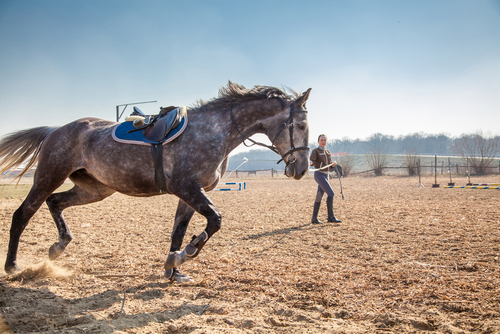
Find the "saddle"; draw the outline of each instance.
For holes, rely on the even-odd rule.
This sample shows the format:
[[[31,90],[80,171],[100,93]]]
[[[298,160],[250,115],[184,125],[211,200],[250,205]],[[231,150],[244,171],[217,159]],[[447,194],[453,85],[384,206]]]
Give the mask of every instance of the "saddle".
[[[150,116],[145,115],[139,108],[134,106],[134,111],[131,115],[135,129],[130,130],[126,133],[129,133],[142,130],[144,138],[150,141],[159,143],[165,140],[170,131],[175,128],[180,124],[186,113],[186,107],[181,107],[177,108],[172,106],[166,108],[162,107],[160,109],[160,113],[156,115]]]
[[[163,145],[175,139],[183,132],[187,125],[187,109],[185,106],[179,107],[172,107],[160,108],[160,113],[156,115],[145,115],[139,108],[135,107],[133,112],[130,116],[126,117],[125,122],[118,125],[113,129],[112,136],[114,140],[123,143],[143,145],[150,145],[152,150],[152,156],[154,164],[155,184],[156,190],[161,193],[167,192],[166,180],[163,165]]]

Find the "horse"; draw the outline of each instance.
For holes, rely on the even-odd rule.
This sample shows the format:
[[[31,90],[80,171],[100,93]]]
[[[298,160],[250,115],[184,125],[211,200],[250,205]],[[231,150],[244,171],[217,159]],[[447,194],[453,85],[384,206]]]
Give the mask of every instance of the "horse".
[[[172,232],[170,249],[164,264],[165,277],[182,282],[192,279],[178,269],[183,263],[198,256],[204,245],[221,227],[221,214],[207,195],[220,181],[227,169],[229,153],[242,143],[248,146],[257,144],[268,148],[279,154],[285,165],[285,176],[299,180],[307,173],[309,166],[308,146],[309,134],[306,104],[311,88],[301,94],[289,89],[279,89],[274,87],[257,85],[250,89],[229,80],[227,86],[219,87],[218,96],[207,101],[199,100],[186,110],[189,122],[182,134],[165,146],[163,158],[163,172],[166,182],[166,191],[158,191],[155,185],[155,168],[149,147],[142,145],[133,145],[117,142],[112,137],[112,131],[119,123],[91,117],[80,119],[59,127],[39,127],[18,131],[5,136],[0,142],[0,175],[19,166],[27,160],[24,170],[18,175],[19,180],[31,167],[36,166],[32,188],[21,205],[13,214],[7,255],[4,269],[9,275],[18,272],[17,255],[20,238],[30,219],[45,201],[59,232],[59,239],[49,249],[49,260],[55,260],[73,239],[71,232],[62,214],[65,208],[100,201],[116,192],[132,196],[147,197],[165,194],[176,195],[179,199]],[[190,220],[195,212],[205,217],[207,222],[205,229],[181,250],[185,234]],[[248,137],[258,133],[266,134],[272,145],[260,143]],[[54,193],[68,178],[74,185],[69,191]]]

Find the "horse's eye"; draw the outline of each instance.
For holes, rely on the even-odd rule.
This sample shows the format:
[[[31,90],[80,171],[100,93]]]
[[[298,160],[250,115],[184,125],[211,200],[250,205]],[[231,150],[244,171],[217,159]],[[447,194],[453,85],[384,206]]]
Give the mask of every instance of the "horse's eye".
[[[300,130],[304,130],[306,129],[306,125],[303,123],[298,123],[297,126]]]

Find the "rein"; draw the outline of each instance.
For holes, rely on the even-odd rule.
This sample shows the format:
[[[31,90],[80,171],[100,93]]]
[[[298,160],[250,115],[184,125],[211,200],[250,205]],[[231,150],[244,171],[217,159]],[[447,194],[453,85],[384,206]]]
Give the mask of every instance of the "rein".
[[[288,126],[290,138],[290,150],[284,154],[280,160],[276,163],[278,164],[282,161],[289,156],[293,157],[293,160],[287,159],[286,164],[295,163],[296,159],[293,153],[297,151],[304,150],[310,150],[309,146],[295,147],[293,139],[293,117],[296,112],[303,112],[307,113],[307,110],[303,109],[299,109],[295,110],[293,103],[290,107],[290,114],[286,121],[282,125],[272,141],[271,142],[271,146],[256,141],[248,137],[241,132],[238,128],[236,124],[232,110],[232,104],[230,111],[231,120],[234,126],[237,131],[243,138],[243,143],[246,147],[250,147],[254,145],[258,145],[267,148],[280,155],[274,143],[285,127]],[[244,141],[249,140],[253,144],[247,145]]]

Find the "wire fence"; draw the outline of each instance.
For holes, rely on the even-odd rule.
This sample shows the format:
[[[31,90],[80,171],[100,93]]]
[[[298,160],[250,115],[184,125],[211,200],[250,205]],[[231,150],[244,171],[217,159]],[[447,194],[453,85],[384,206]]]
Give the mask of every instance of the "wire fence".
[[[432,161],[430,163],[420,165],[420,174],[425,175],[449,175],[474,175],[471,170],[472,167],[462,163],[454,163],[450,164],[446,161],[443,160],[436,163]],[[287,178],[284,174],[284,170],[276,169],[259,169],[255,170],[247,170],[241,171],[237,170],[227,171],[227,175],[231,172],[231,177],[238,178],[263,178],[267,177],[276,178]],[[382,174],[390,176],[417,175],[418,173],[415,166],[414,174],[410,174],[410,169],[406,166],[384,166],[382,169]],[[360,171],[354,170],[344,177],[365,175],[366,176],[375,175],[375,169],[369,169]],[[485,168],[486,173],[484,174],[496,175],[500,174],[500,161],[497,165],[493,165]],[[310,170],[309,176],[313,177],[311,173],[315,170]],[[336,173],[331,173],[332,177],[336,177]]]

